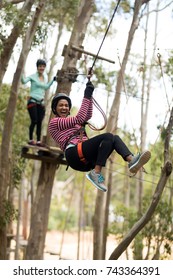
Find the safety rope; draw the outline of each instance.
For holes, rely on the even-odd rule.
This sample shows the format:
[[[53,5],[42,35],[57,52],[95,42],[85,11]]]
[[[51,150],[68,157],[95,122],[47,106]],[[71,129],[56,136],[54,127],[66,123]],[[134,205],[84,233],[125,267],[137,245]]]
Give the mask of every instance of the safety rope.
[[[93,103],[93,104],[98,110],[102,114],[104,121],[104,123],[102,127],[101,128],[97,128],[92,124],[88,122],[87,123],[88,125],[92,130],[99,131],[103,130],[106,126],[107,124],[107,117],[105,113],[100,106],[96,100],[92,97]]]

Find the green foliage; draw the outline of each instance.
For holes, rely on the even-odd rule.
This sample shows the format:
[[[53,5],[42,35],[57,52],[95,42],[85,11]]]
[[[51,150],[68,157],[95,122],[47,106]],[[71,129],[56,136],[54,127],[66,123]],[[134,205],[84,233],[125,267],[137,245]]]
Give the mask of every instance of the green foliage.
[[[160,176],[161,167],[163,164],[163,158],[164,152],[163,143],[162,141],[158,141],[157,144],[153,145],[150,145],[150,149],[152,152],[152,156],[149,162],[151,173],[154,175]]]
[[[79,0],[71,1],[73,0],[64,1],[58,0],[60,1],[52,0],[51,1],[47,1],[44,13],[41,21],[37,29],[32,42],[32,50],[35,46],[39,46],[45,43],[48,38],[53,27],[59,25],[66,27],[67,30],[71,30],[76,12]]]
[[[98,60],[95,66],[94,67],[94,74],[92,77],[92,81],[95,87],[99,87],[103,86],[105,90],[109,93],[109,92],[113,92],[115,88],[116,82],[117,72],[115,71],[109,71],[103,66],[103,62],[102,62]],[[79,68],[80,68],[79,72],[86,73],[86,66],[84,62],[84,61],[81,60],[79,63]]]
[[[170,57],[169,58],[167,63],[166,64],[166,71],[165,71],[168,75],[172,77],[173,75],[173,52],[172,52]]]
[[[108,92],[113,91],[113,86],[115,87],[116,80],[115,79],[116,75],[115,71],[107,71],[102,65],[102,63],[97,63],[97,67],[95,67],[94,72],[94,73],[97,78],[97,79],[96,83],[98,84],[102,84],[106,87],[105,88]]]
[[[13,186],[17,187],[20,185],[21,181],[22,175],[26,167],[26,163],[27,163],[25,159],[21,157],[21,148],[24,143],[28,140],[29,120],[26,103],[27,105],[27,99],[26,94],[20,91],[18,96],[17,105],[15,113],[13,128],[12,141],[13,150],[12,151],[12,180]]]
[[[18,215],[18,212],[14,207],[9,201],[6,200],[2,203],[4,204],[0,207],[5,211],[1,211],[3,212],[3,216],[1,212],[0,216],[0,228],[1,228],[8,224],[14,220],[17,219]]]
[[[29,120],[26,104],[26,94],[22,92],[20,92],[18,97],[13,126],[12,143],[12,167],[11,171],[12,185],[16,187],[20,184],[21,178],[23,171],[26,166],[26,162],[25,161],[21,156],[21,146],[25,143],[28,138],[28,134]],[[1,132],[0,134],[1,136],[4,128],[4,122],[6,110],[10,93],[10,86],[6,84],[3,84],[1,91],[0,98],[0,130]]]
[[[67,30],[71,30],[79,3],[79,0],[70,0],[66,1],[58,0],[51,0],[47,1],[44,13],[41,21],[36,31],[32,44],[32,50],[36,46],[43,44],[47,40],[50,33],[50,27],[53,27],[58,24],[65,26]],[[0,10],[0,19],[1,17],[0,26],[1,33],[0,36],[0,53],[3,48],[3,42],[8,36],[12,28],[16,25],[21,27],[21,34],[24,36],[29,25],[32,17],[32,13],[25,14],[21,12],[17,5],[7,4]]]
[[[120,6],[123,12],[123,13],[127,14],[125,13],[130,13],[131,9],[132,11],[130,4],[131,4],[130,1],[126,0],[122,0],[120,4]]]
[[[12,22],[13,24],[15,20],[16,20],[18,12],[15,5],[9,4],[7,5],[3,8],[0,10],[0,17],[1,19],[0,23],[1,37],[3,34],[6,38],[6,34],[8,33],[7,27],[8,25],[11,26]]]
[[[82,209],[80,209],[82,213],[82,219],[81,223],[83,227],[87,227],[92,228],[92,220],[94,213],[95,204],[95,200],[96,192],[93,196],[93,188],[91,184],[85,179],[85,174],[81,172],[77,172],[69,168],[68,172],[65,171],[65,167],[61,166],[57,173],[57,181],[64,181],[64,187],[59,190],[60,195],[57,197],[53,197],[51,202],[49,220],[49,229],[54,229],[61,230],[64,228],[66,218],[68,224],[67,229],[69,230],[77,228],[78,224],[79,214],[80,200],[82,199]],[[69,179],[73,174],[75,177],[72,182],[73,186],[72,187],[68,180],[68,185],[65,181]],[[81,199],[81,193],[83,189],[83,196]],[[71,186],[73,189],[73,195],[72,193]],[[70,200],[70,206],[68,205]],[[68,213],[68,219],[67,216],[67,211]],[[71,208],[68,210],[69,206]]]
[[[12,170],[12,180],[13,186],[18,187],[20,185],[21,181],[22,175],[26,166],[26,162],[24,158],[21,158],[20,153],[18,154],[13,152]]]
[[[148,224],[145,226],[141,233],[144,239],[145,237],[147,245],[151,243],[151,240],[155,239],[155,243],[151,245],[153,252],[157,252],[157,246],[161,247],[162,244],[164,251],[162,254],[162,258],[164,258],[168,256],[171,252],[171,245],[173,240],[172,219],[172,208],[170,204],[165,200],[167,199],[162,199],[164,200],[161,200],[157,207],[155,212]],[[143,204],[145,210],[148,206],[148,203],[150,198],[149,194],[147,198],[147,195],[144,199]]]
[[[11,30],[14,26],[18,26],[22,29],[20,30],[24,30],[28,24],[29,19],[27,18],[30,17],[30,14],[22,13],[21,12],[17,5],[13,5],[9,3],[6,3],[0,11],[0,28],[1,32],[0,37],[0,52],[2,51],[3,47],[3,41],[8,37]]]
[[[172,209],[171,205],[167,201],[165,197],[164,199],[160,201],[153,215],[150,220],[142,230],[138,234],[137,238],[142,239],[145,246],[150,247],[150,257],[152,253],[154,255],[161,246],[164,248],[164,252],[162,254],[162,258],[167,257],[171,252],[171,244],[173,239],[172,224]],[[114,221],[110,224],[109,231],[114,234],[115,234],[119,242],[123,239],[127,232],[129,232],[132,227],[138,220],[138,215],[137,211],[133,208],[128,208],[123,205],[119,203],[116,207],[114,214]],[[142,211],[142,215],[145,213],[150,204],[151,198],[151,192],[148,192],[143,198]]]
[[[90,30],[90,35],[94,36],[96,40],[96,38],[101,36],[103,39],[103,37],[108,26],[113,13],[113,11],[115,7],[115,3],[112,4],[112,6],[111,6],[111,2],[108,3],[108,1],[104,0],[101,1],[95,1],[94,13],[93,13],[89,26],[88,30]],[[110,25],[109,32],[109,37],[110,35],[111,34],[115,34],[116,31],[114,30],[112,25]]]
[[[66,181],[74,172],[74,170],[73,170],[69,167],[67,171],[66,168],[68,166],[62,165],[58,168],[56,175],[57,180],[60,181]]]
[[[63,230],[65,226],[67,231],[77,226],[77,218],[75,214],[74,209],[70,209],[69,214],[64,202],[62,197],[62,200],[61,200],[56,197],[52,199],[51,204],[49,215],[49,219],[48,230]],[[67,220],[67,216],[68,214],[68,218]]]
[[[152,151],[152,156],[148,164],[150,165],[150,169],[153,175],[156,176],[154,175],[160,176],[161,168],[163,166],[164,158],[164,143],[166,134],[166,130],[163,126],[161,129],[160,139],[159,139],[156,144],[150,145],[149,149]],[[170,142],[169,153],[169,157],[171,160],[173,152],[172,140]]]
[[[114,220],[110,225],[109,229],[110,233],[115,234],[118,238],[119,240],[123,239],[124,236],[129,230],[135,222],[137,219],[137,214],[134,208],[129,208],[125,207],[125,205],[121,203],[117,203],[115,210],[113,211],[114,215],[115,215]]]
[[[103,20],[102,23],[101,25],[100,23],[100,28],[102,25],[102,28],[108,25],[108,23],[110,20],[117,5],[117,2],[109,0],[98,0],[100,1],[95,1],[96,3],[96,12],[94,17],[97,16],[99,16],[95,19],[98,23],[98,17],[102,18]],[[126,17],[131,15],[132,9],[131,1],[127,0],[122,0],[120,3],[115,15],[116,16],[117,14],[122,16],[126,16]],[[103,14],[104,16],[104,20],[103,18]]]
[[[32,42],[32,50],[35,46],[39,46],[39,45],[44,43],[48,38],[49,33],[48,30],[48,23],[44,23],[44,22],[38,26],[35,33],[34,38]]]
[[[27,109],[27,102],[28,90],[20,89],[19,91],[17,103],[14,120],[13,131],[12,140],[14,148],[17,149],[16,152],[18,152],[18,150],[17,148],[23,144],[27,139],[28,141],[28,135],[30,120],[29,115]]]
[[[9,85],[4,84],[1,89],[0,100],[0,133],[1,131],[0,135],[2,135],[3,128],[5,116],[7,106],[9,97],[10,91]],[[1,137],[0,140],[1,142]]]
[[[79,0],[70,0],[66,1],[58,0],[49,0],[51,1],[47,1],[47,2],[44,14],[43,20],[49,24],[54,25],[55,25],[58,23],[64,23],[66,26],[67,30],[71,30],[71,29],[73,25],[74,17],[75,17],[79,2]]]

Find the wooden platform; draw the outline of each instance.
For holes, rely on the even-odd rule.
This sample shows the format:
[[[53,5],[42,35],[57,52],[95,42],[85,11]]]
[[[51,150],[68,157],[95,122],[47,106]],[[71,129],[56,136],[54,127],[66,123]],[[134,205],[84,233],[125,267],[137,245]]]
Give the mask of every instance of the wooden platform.
[[[59,164],[67,165],[66,159],[65,159],[63,151],[60,148],[56,147],[49,147],[51,146],[41,147],[27,144],[27,145],[22,146],[21,152],[21,156],[25,158],[36,160],[39,160],[49,162],[53,162]]]

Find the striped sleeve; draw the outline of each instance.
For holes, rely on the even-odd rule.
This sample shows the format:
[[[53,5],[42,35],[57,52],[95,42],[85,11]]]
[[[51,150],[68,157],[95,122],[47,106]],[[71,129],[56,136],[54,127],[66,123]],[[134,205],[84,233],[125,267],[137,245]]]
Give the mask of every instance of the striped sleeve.
[[[90,119],[92,115],[92,104],[91,100],[85,98],[84,97],[80,108],[76,116],[64,118],[57,117],[52,119],[51,120],[48,127],[50,133],[53,139],[55,140],[62,150],[64,150],[69,139],[71,139],[80,128],[82,124]],[[76,134],[76,138],[78,138],[77,136]]]

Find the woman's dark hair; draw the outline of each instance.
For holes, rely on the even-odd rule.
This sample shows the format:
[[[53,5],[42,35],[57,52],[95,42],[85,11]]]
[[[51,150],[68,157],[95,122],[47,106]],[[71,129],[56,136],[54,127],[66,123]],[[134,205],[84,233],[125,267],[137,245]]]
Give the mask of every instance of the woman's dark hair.
[[[44,65],[46,66],[46,61],[42,59],[38,59],[36,63],[37,68],[39,67],[37,66]]]

